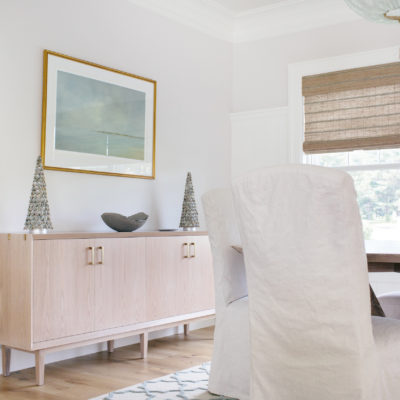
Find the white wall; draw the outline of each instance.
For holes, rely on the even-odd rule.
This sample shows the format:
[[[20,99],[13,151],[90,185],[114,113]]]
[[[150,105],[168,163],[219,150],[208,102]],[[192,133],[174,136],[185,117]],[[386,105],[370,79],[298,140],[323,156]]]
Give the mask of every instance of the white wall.
[[[260,147],[266,150],[262,158],[256,156],[256,163],[258,167],[289,162],[291,158],[289,134],[287,128],[276,129],[277,120],[281,119],[278,126],[283,127],[281,109],[288,106],[288,64],[335,56],[400,45],[399,26],[373,23],[361,20],[353,22],[330,26],[278,37],[264,39],[247,43],[242,43],[234,45],[233,102],[233,111],[231,115],[232,133],[232,155],[231,166],[233,177],[244,173],[253,167],[255,163],[252,150],[245,147],[243,153],[239,155],[236,150],[242,146],[242,139],[257,127],[258,135],[251,141],[254,150],[258,155]],[[236,118],[244,113],[255,118],[248,117],[246,122],[238,124]],[[266,119],[262,121],[257,115],[264,113]]]
[[[1,143],[0,172],[1,191],[0,202],[0,232],[21,231],[25,220],[36,158],[40,151],[42,92],[42,55],[44,48],[157,80],[158,85],[157,102],[156,181],[53,171],[45,171],[51,215],[55,229],[61,231],[107,231],[100,218],[101,213],[108,211],[130,214],[140,211],[148,213],[151,217],[142,230],[178,226],[187,171],[191,171],[197,199],[209,188],[229,184],[230,155],[229,114],[232,98],[232,45],[183,26],[138,7],[126,0],[3,0],[0,4],[0,46],[1,50],[0,77],[0,131]],[[52,361],[100,350],[103,346],[97,345],[50,355]],[[12,370],[34,365],[32,355],[17,353],[12,362]],[[205,228],[200,202],[198,202],[201,226]],[[119,343],[130,343],[138,339],[133,338]],[[168,330],[162,334],[171,334],[175,330]]]
[[[284,124],[280,110],[288,106],[288,66],[294,63],[351,54],[400,45],[400,33],[398,24],[386,25],[359,20],[354,22],[349,22],[272,38],[268,38],[246,43],[239,43],[234,46],[233,95],[233,111],[231,115],[232,133],[232,151],[231,170],[234,177],[244,173],[255,166],[259,167],[288,162],[293,159],[291,144],[293,140]],[[247,144],[243,142],[246,137],[250,138]],[[265,149],[264,154],[260,155],[260,149]],[[242,115],[248,115],[244,122]],[[264,114],[264,119],[260,119],[260,114]],[[251,135],[256,130],[258,135]],[[239,148],[243,148],[241,154]]]
[[[231,114],[232,155],[231,164],[231,174],[233,179],[248,171],[270,165],[282,164],[288,162],[288,157],[287,134],[288,130],[287,123],[287,107],[275,108],[235,113]]]
[[[1,46],[0,87],[1,138],[0,179],[2,189],[0,199],[0,232],[21,231],[25,220],[36,157],[40,151],[42,92],[42,49],[48,49],[154,79],[158,82],[157,104],[156,181],[53,171],[45,171],[51,215],[55,229],[62,231],[103,231],[108,229],[99,218],[102,212],[111,211],[129,214],[140,211],[148,213],[151,217],[142,230],[178,226],[187,171],[191,171],[197,199],[207,189],[228,183],[230,158],[229,135],[229,114],[232,98],[232,45],[176,23],[134,5],[127,0],[4,0],[0,6],[0,42]],[[199,201],[201,224],[204,228],[204,222]]]
[[[242,174],[253,167],[255,163],[252,150],[245,146],[243,153],[238,155],[237,150],[242,144],[242,139],[257,127],[258,135],[251,140],[254,152],[258,154],[256,161],[257,167],[288,162],[292,159],[288,129],[276,129],[277,122],[282,116],[279,110],[288,106],[288,65],[293,63],[354,53],[399,45],[399,24],[389,25],[373,23],[361,20],[296,33],[284,36],[259,40],[248,43],[242,43],[234,45],[233,112],[231,116],[232,129],[232,169],[233,177]],[[248,117],[245,123],[238,124],[235,116],[244,113],[251,115],[255,110],[254,119]],[[262,121],[257,116],[260,112],[264,113],[266,120]],[[259,148],[266,149],[262,159],[259,155]],[[282,127],[284,122],[281,120],[278,125]]]
[[[234,112],[253,110],[265,108],[288,106],[288,65],[296,62],[342,55],[399,45],[400,32],[398,24],[389,25],[369,22],[364,20],[354,22],[345,23],[274,38],[261,40],[248,43],[236,44],[234,51],[234,98],[233,102]]]

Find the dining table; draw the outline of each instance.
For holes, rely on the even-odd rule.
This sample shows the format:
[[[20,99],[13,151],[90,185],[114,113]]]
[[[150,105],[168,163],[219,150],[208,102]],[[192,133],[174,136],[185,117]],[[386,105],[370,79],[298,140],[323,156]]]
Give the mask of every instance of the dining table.
[[[369,272],[400,272],[400,237],[398,241],[381,241],[365,240],[365,249],[367,254],[368,268]]]

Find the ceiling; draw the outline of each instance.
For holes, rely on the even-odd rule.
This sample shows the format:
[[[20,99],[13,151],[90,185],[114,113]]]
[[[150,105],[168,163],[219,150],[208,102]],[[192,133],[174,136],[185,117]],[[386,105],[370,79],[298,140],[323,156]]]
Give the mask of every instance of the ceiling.
[[[257,40],[263,38],[280,36],[330,25],[353,21],[362,18],[347,7],[344,0],[129,0],[134,4],[145,8],[181,23],[221,39],[236,43]]]
[[[267,6],[273,6],[278,4],[276,3],[287,3],[287,0],[213,0],[218,3],[234,13],[240,13],[259,8]]]

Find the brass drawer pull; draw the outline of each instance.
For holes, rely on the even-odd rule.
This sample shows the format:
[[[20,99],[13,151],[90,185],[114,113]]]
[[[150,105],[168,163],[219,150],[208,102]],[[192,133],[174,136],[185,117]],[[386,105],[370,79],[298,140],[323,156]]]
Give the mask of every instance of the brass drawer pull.
[[[184,243],[183,246],[183,258],[189,258],[189,254],[190,250],[188,244],[189,243]]]
[[[104,264],[104,257],[105,251],[103,246],[99,246],[98,249],[99,250],[100,250],[101,257],[99,262],[98,260],[98,264]]]
[[[95,247],[92,246],[88,247],[88,249],[91,253],[91,259],[88,264],[90,265],[94,265],[94,248]]]
[[[195,243],[193,242],[192,241],[189,245],[189,250],[190,258],[194,258],[196,255]],[[193,247],[193,253],[191,250]]]

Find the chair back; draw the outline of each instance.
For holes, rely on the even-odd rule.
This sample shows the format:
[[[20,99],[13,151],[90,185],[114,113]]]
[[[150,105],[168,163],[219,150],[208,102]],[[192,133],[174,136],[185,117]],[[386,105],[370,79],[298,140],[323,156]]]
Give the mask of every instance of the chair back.
[[[251,400],[346,400],[377,399],[378,384],[376,354],[372,333],[367,266],[361,222],[352,179],[347,173],[332,169],[301,165],[290,165],[262,169],[249,174],[234,183],[233,192],[245,260],[249,297],[251,364]]]
[[[215,189],[203,195],[202,200],[213,259],[217,314],[218,319],[218,307],[224,307],[231,302],[247,295],[247,287],[245,270],[243,256],[233,249],[231,245],[240,245],[240,238],[237,226],[236,217],[233,206],[232,192],[230,188],[228,189]]]

